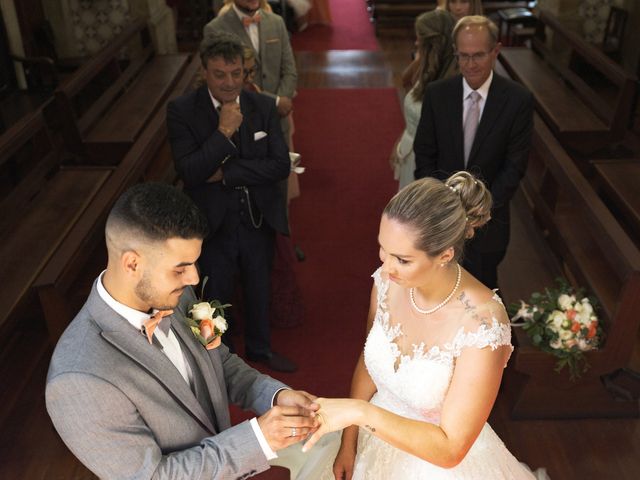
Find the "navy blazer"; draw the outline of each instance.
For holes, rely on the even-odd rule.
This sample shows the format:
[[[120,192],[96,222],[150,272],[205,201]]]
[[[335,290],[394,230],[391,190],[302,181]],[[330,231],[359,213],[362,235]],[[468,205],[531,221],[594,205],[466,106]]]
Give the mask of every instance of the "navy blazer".
[[[232,201],[237,201],[233,191],[235,186],[246,186],[266,222],[279,233],[288,234],[288,226],[286,202],[286,190],[279,184],[289,176],[290,164],[288,152],[273,99],[261,94],[243,91],[240,96],[240,105],[243,121],[239,129],[239,145],[235,145],[218,130],[219,116],[214,107],[206,85],[170,102],[167,108],[167,121],[168,133],[177,172],[184,183],[184,190],[206,214],[212,233],[218,229]],[[205,181],[222,167],[224,182],[210,183]],[[267,135],[256,140],[256,132],[263,132]]]
[[[506,250],[509,238],[509,203],[526,171],[533,127],[533,95],[519,84],[500,76],[494,72],[493,78],[473,144],[466,169],[484,181],[492,193],[493,201],[492,218],[485,228],[479,230],[469,245],[481,252],[496,252]],[[463,89],[462,74],[455,77],[434,82],[427,87],[423,101],[420,121],[415,135],[414,148],[416,164],[415,179],[430,176],[443,180],[456,171],[464,170],[463,107]]]

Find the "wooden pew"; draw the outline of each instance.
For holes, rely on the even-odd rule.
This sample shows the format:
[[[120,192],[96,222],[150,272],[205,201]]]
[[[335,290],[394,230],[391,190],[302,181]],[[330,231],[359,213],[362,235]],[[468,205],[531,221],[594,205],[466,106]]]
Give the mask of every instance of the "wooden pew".
[[[145,20],[137,20],[127,27],[117,38],[85,64],[55,91],[57,115],[66,143],[71,151],[92,163],[116,164],[130,148],[180,78],[187,65],[189,56],[185,54],[165,55],[155,55]],[[121,59],[124,51],[128,54],[126,60]]]
[[[637,79],[611,60],[601,51],[564,26],[551,14],[540,11],[537,33],[533,39],[533,49],[521,47],[503,48],[500,53],[500,59],[511,77],[525,85],[534,95],[538,112],[564,146],[582,154],[588,155],[624,138],[630,119]],[[575,69],[577,65],[588,70],[591,76],[602,85],[595,87],[582,78],[583,73]],[[567,47],[561,54],[558,47],[562,41]]]
[[[0,332],[11,327],[7,322],[28,297],[32,284],[72,228],[95,197],[111,173],[112,168],[63,165],[64,153],[58,139],[51,133],[44,119],[43,110],[39,109],[16,124],[0,137],[0,165],[3,170],[3,178],[12,177],[10,185],[5,185],[4,196],[0,205],[0,265],[6,280],[0,290]]]
[[[180,79],[143,129],[131,147],[108,179],[101,187],[98,195],[93,198],[66,237],[57,247],[49,262],[37,277],[35,284],[51,339],[55,342],[75,313],[71,311],[67,296],[96,246],[104,242],[104,223],[113,204],[123,191],[135,183],[150,177],[156,179],[168,179],[173,169],[172,165],[160,164],[169,171],[159,171],[155,162],[159,152],[167,142],[166,115],[166,106],[169,100],[186,92],[191,88],[200,66],[200,58],[195,54]]]
[[[434,0],[425,1],[415,0],[366,0],[367,6],[370,16],[370,20],[375,24],[376,28],[381,27],[398,27],[409,28],[413,26],[416,17],[422,13],[435,9],[438,3]],[[505,0],[501,1],[482,1],[484,14],[487,15],[502,9],[518,7],[527,8],[532,8],[535,2],[520,0]]]
[[[640,251],[620,225],[541,118],[536,113],[532,152],[527,173],[522,183],[522,189],[534,215],[547,237],[551,248],[568,278],[597,297],[601,306],[599,314],[605,325],[606,341],[599,350],[585,353],[591,369],[574,384],[569,379],[566,369],[558,375],[554,370],[556,358],[533,347],[521,329],[515,329],[518,346],[515,353],[513,368],[523,375],[525,379],[513,403],[512,416],[518,419],[539,418],[634,417],[640,414],[638,401],[619,398],[604,386],[603,380],[611,378],[618,370],[628,366],[634,347],[640,322]]]
[[[633,159],[606,159],[594,160],[590,162],[596,171],[595,186],[602,199],[613,212],[640,249],[640,158]]]

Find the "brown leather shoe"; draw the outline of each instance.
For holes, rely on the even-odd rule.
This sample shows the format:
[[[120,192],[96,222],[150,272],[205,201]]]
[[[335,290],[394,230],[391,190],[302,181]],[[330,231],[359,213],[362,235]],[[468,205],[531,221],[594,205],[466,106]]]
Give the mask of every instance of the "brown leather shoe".
[[[297,371],[297,365],[285,357],[275,352],[272,352],[267,355],[256,355],[247,352],[246,356],[248,360],[260,363],[275,371],[290,373]]]

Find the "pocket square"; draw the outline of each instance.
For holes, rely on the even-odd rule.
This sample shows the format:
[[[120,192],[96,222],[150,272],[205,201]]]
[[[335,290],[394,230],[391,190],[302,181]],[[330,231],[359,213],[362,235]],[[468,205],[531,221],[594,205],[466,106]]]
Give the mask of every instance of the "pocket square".
[[[281,41],[280,40],[279,38],[272,38],[270,39],[266,39],[265,42],[267,44],[273,43],[277,43]]]
[[[267,136],[267,133],[263,131],[259,131],[254,133],[254,141],[257,141]]]

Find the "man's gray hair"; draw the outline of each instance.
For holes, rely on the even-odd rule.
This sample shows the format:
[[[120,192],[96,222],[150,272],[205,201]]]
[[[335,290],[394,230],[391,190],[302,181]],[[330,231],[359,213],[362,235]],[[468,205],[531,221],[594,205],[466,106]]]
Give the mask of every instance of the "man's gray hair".
[[[243,62],[243,45],[241,39],[236,35],[232,33],[223,31],[215,31],[204,36],[199,48],[199,53],[203,68],[206,68],[208,60],[218,57],[222,58],[228,63],[233,63],[239,58]]]
[[[487,17],[479,15],[469,15],[461,18],[454,27],[452,34],[454,46],[457,46],[457,36],[460,31],[468,27],[477,27],[486,29],[489,35],[490,47],[492,50],[497,45],[499,33],[497,26]]]

